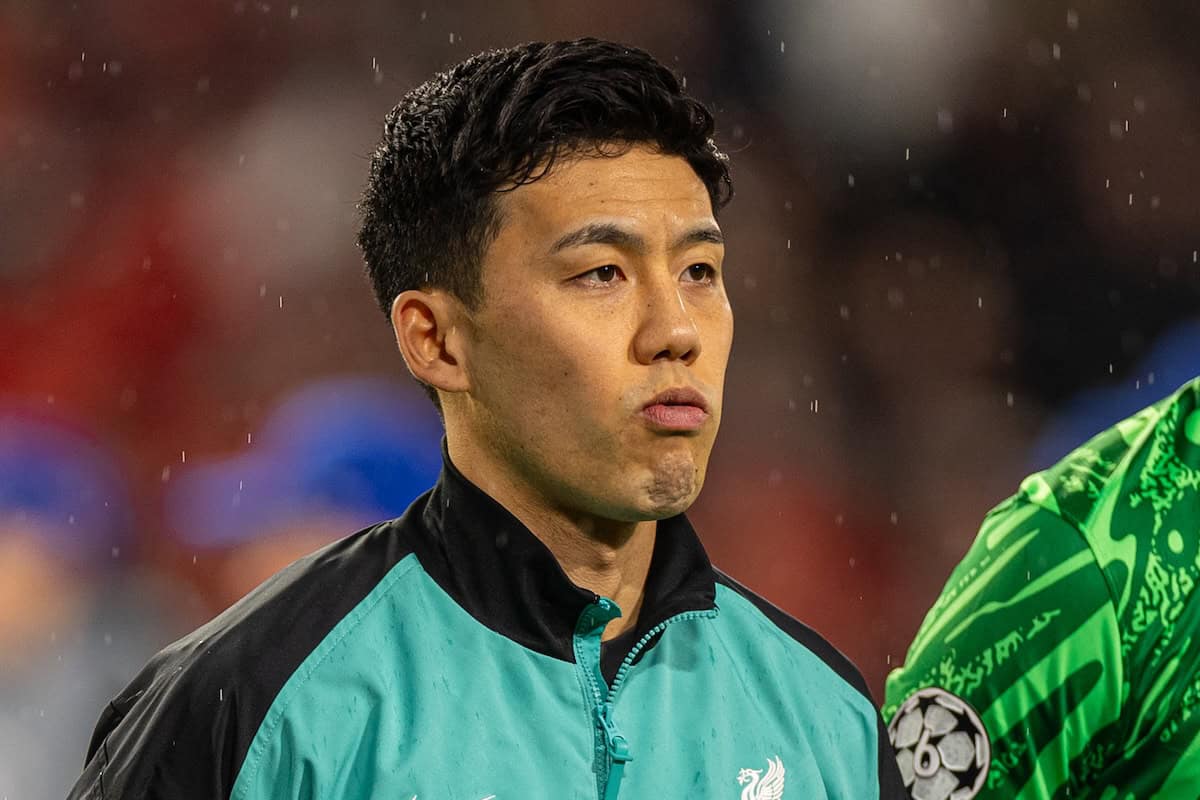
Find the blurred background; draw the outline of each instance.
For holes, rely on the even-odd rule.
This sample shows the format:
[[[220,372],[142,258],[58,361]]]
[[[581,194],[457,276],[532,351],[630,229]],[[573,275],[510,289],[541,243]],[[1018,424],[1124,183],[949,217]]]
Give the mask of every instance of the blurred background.
[[[723,430],[694,520],[716,564],[817,629],[858,663],[877,694],[987,510],[1079,442],[1200,373],[1200,49],[1194,47],[1200,12],[1193,3],[805,0],[429,3],[424,2],[0,2],[0,798],[61,798],[77,773],[97,713],[156,649],[217,613],[287,561],[371,522],[396,515],[437,476],[438,418],[408,376],[361,272],[355,203],[385,114],[411,86],[482,48],[590,34],[638,44],[672,66],[716,113],[719,143],[732,155],[736,198],[722,217],[737,330]]]

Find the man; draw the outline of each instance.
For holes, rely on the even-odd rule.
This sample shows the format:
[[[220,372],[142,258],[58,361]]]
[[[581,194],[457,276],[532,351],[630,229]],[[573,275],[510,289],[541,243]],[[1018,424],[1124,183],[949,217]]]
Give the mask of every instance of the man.
[[[102,715],[75,797],[390,798],[783,798],[898,798],[903,792],[881,721],[854,667],[816,635],[711,567],[683,513],[699,493],[719,419],[733,321],[722,283],[723,238],[714,216],[730,194],[726,161],[712,142],[712,117],[647,53],[604,42],[584,40],[521,47],[478,55],[412,91],[389,116],[372,164],[360,240],[370,275],[409,370],[439,404],[445,424],[443,472],[436,485],[401,517],[351,536],[291,566],[199,631],[166,649]]]
[[[1200,795],[1200,575],[1200,380],[1194,380],[1167,398],[1097,436],[1052,467],[1027,479],[1017,494],[987,515],[977,540],[924,621],[902,667],[888,676],[885,713],[904,780],[918,800],[985,798],[1063,798],[1192,800]]]

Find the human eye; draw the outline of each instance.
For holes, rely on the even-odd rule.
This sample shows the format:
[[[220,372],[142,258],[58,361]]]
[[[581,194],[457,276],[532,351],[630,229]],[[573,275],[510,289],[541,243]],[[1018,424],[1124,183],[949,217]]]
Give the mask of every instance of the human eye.
[[[612,264],[607,264],[590,270],[575,277],[573,281],[588,285],[597,286],[610,285],[617,282],[623,275],[619,267]]]
[[[700,283],[713,283],[718,275],[716,268],[712,265],[705,262],[698,262],[688,266],[684,272],[682,277],[685,282]]]

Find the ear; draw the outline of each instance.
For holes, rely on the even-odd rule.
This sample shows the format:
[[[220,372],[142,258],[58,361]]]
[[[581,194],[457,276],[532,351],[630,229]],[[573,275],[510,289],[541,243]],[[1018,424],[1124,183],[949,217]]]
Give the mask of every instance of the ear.
[[[448,392],[461,392],[469,389],[469,383],[463,360],[464,354],[462,310],[460,301],[441,290],[409,290],[398,295],[393,303],[390,316],[399,349],[411,373],[420,381],[438,390]]]

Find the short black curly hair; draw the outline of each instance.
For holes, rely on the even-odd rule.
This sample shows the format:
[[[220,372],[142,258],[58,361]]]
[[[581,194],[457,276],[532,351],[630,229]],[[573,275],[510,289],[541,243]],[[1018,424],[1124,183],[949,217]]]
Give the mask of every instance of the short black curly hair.
[[[410,91],[386,117],[383,139],[372,156],[369,180],[360,204],[362,222],[358,240],[379,306],[388,315],[396,295],[416,287],[445,289],[473,310],[482,300],[481,259],[500,227],[496,203],[498,193],[541,178],[562,155],[615,155],[638,143],[686,160],[706,186],[715,214],[733,196],[727,158],[713,142],[713,117],[702,104],[686,95],[674,74],[643,50],[610,42],[589,38],[549,43],[533,43],[478,54]]]

